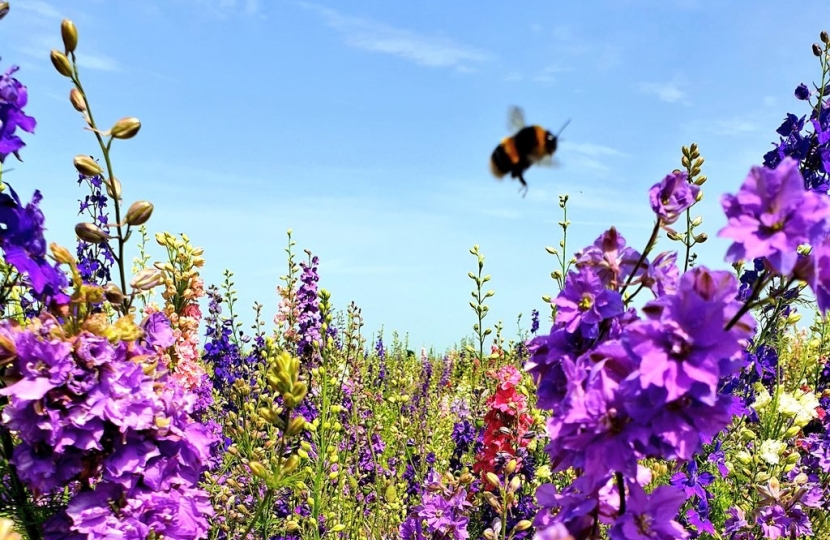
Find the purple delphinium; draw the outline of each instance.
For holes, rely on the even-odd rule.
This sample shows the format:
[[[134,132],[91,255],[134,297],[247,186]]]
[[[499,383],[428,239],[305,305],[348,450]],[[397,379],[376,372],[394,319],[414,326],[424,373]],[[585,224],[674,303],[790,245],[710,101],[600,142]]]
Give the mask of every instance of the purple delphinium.
[[[422,492],[420,504],[411,508],[407,519],[401,524],[399,531],[401,540],[465,540],[469,538],[467,528],[469,521],[467,513],[471,505],[466,499],[468,495],[463,487],[452,489],[442,484],[440,475],[434,471],[430,471],[425,480],[425,488]]]
[[[150,528],[167,538],[202,538],[207,534],[208,518],[213,512],[207,493],[197,487],[201,475],[209,465],[210,451],[217,438],[208,427],[191,419],[197,398],[163,372],[146,374],[139,358],[156,353],[147,341],[111,344],[108,340],[83,331],[70,342],[62,337],[57,320],[45,315],[25,329],[14,328],[4,321],[0,330],[14,345],[17,355],[7,372],[11,384],[0,391],[10,402],[3,410],[2,424],[15,432],[22,442],[16,447],[11,460],[20,478],[35,495],[55,492],[78,480],[79,486],[66,508],[45,523],[46,538],[65,538],[77,533],[95,536],[110,534],[123,538],[142,537]]]
[[[233,332],[233,320],[223,318],[221,314],[223,298],[216,287],[211,285],[206,292],[209,299],[209,311],[206,320],[206,341],[202,358],[204,362],[214,369],[211,378],[213,386],[220,394],[226,394],[228,389],[242,374],[242,361],[239,347],[231,339]]]
[[[797,248],[803,243],[814,243],[824,238],[828,231],[827,217],[830,213],[830,203],[818,193],[805,190],[803,178],[794,159],[786,158],[773,170],[762,167],[753,167],[736,195],[727,194],[722,197],[722,204],[728,223],[717,235],[734,240],[725,257],[728,262],[764,257],[773,271],[786,276],[791,275],[798,259]]]
[[[700,189],[698,185],[688,183],[688,173],[679,171],[668,175],[660,182],[654,185],[649,191],[650,204],[652,209],[664,225],[670,225],[677,221],[681,214],[695,203]]]
[[[111,268],[115,261],[113,252],[108,243],[92,244],[79,239],[77,247],[77,262],[78,270],[84,282],[103,286],[111,280]],[[103,229],[108,226],[108,216],[106,212],[108,199],[104,189],[102,176],[89,177],[79,174],[78,185],[86,182],[91,192],[81,200],[79,214],[86,212],[91,219],[93,224]]]
[[[635,270],[641,254],[632,248],[627,246],[624,237],[613,227],[598,237],[594,244],[576,252],[577,267],[586,266],[592,267],[602,282],[608,289],[618,290]]]
[[[298,330],[299,340],[297,354],[306,361],[309,369],[319,363],[319,349],[322,343],[321,336],[321,316],[319,306],[317,287],[318,276],[317,272],[318,258],[313,255],[308,263],[304,262],[299,263],[302,269],[301,282],[297,292],[297,304],[299,312],[298,321]]]
[[[378,366],[377,385],[380,386],[383,384],[386,378],[386,353],[381,335],[380,337],[379,335],[375,348],[378,360]]]
[[[534,308],[531,312],[531,325],[530,330],[531,334],[536,334],[539,328],[539,311]]]
[[[23,112],[23,108],[27,105],[28,95],[27,88],[18,81],[13,75],[20,68],[12,66],[0,76],[0,163],[4,163],[7,156],[12,153],[19,160],[19,152],[25,145],[21,138],[15,133],[18,128],[29,133],[33,133],[36,126],[36,120]]]
[[[556,314],[556,322],[572,334],[581,326],[583,335],[587,337],[595,337],[598,331],[598,325],[602,320],[617,316],[623,312],[624,308],[621,296],[618,292],[606,288],[591,266],[581,266],[578,271],[569,273],[562,291],[554,301],[558,308]]]
[[[652,493],[648,494],[638,485],[632,483],[629,487],[626,511],[616,522],[609,532],[609,537],[613,540],[656,540],[660,539],[673,540],[688,538],[689,535],[678,522],[674,520],[680,507],[684,501],[684,496],[682,492],[670,486],[661,486],[655,489]]]
[[[25,277],[26,283],[31,289],[33,297],[47,305],[65,304],[70,298],[62,291],[68,284],[66,277],[58,268],[46,259],[47,247],[43,233],[45,219],[39,207],[42,197],[40,192],[36,190],[30,203],[24,206],[14,189],[7,183],[6,188],[0,195],[0,246],[4,251],[6,262],[14,266],[21,275]]]

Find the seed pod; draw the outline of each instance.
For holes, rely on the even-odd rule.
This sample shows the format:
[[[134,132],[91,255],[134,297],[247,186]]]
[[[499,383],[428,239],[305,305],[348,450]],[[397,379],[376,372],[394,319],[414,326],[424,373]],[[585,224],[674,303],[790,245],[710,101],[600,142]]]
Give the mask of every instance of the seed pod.
[[[815,42],[812,46],[812,50],[813,54],[817,57],[821,57],[822,51],[821,46],[816,43]]]
[[[124,295],[120,288],[114,283],[110,282],[105,286],[104,291],[105,297],[110,303],[114,304],[118,304],[122,302],[124,298]]]
[[[101,167],[94,159],[89,156],[83,155],[79,155],[74,158],[74,165],[77,171],[86,176],[91,177],[100,175],[103,171]]]
[[[77,28],[72,21],[68,19],[64,19],[61,24],[61,32],[66,54],[72,53],[76,49],[78,38]]]
[[[105,242],[109,237],[102,229],[91,223],[80,223],[75,226],[76,235],[83,241],[93,244],[99,244]]]
[[[129,139],[135,136],[140,129],[141,125],[140,121],[134,117],[126,117],[117,121],[110,131],[110,134],[117,139]]]
[[[115,176],[109,180],[104,180],[106,188],[107,194],[110,198],[121,201],[122,188],[121,183]]]
[[[131,226],[138,226],[147,222],[151,216],[154,208],[153,204],[148,201],[135,201],[130,207],[127,212],[125,219],[126,223]]]
[[[68,77],[72,77],[72,68],[69,60],[65,54],[57,50],[51,50],[50,57],[54,67],[61,75]]]
[[[822,31],[820,34],[820,38],[822,42],[826,44],[830,44],[830,36],[827,31]]]

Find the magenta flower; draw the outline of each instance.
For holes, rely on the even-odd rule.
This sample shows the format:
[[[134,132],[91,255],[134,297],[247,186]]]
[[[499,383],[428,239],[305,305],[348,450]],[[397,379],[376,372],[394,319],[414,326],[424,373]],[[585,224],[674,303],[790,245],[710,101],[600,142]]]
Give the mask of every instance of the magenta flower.
[[[661,486],[657,488],[650,494],[646,494],[642,487],[636,484],[629,484],[629,490],[626,500],[626,512],[618,518],[615,524],[611,529],[609,535],[612,540],[673,540],[689,538],[689,533],[674,519],[677,515],[686,498],[683,492],[673,487],[667,486]]]
[[[803,178],[798,168],[798,162],[790,158],[785,158],[774,171],[764,167],[753,167],[737,195],[724,195],[721,202],[729,223],[717,235],[734,240],[725,257],[728,262],[766,258],[773,269],[783,275],[790,275],[796,265],[798,255],[796,249],[802,244],[820,241],[828,230],[827,217],[830,213],[830,206],[825,196],[805,189]]]
[[[674,223],[684,211],[692,206],[696,201],[700,187],[687,181],[688,176],[686,172],[675,172],[668,175],[660,182],[654,185],[649,191],[649,197],[652,210],[658,215],[664,225],[668,225]]]

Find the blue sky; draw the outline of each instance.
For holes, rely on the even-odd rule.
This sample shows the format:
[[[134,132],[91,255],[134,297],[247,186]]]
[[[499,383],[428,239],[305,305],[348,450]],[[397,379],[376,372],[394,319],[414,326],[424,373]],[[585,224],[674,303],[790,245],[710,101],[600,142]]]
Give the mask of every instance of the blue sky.
[[[21,65],[17,77],[30,88],[29,110],[39,124],[8,181],[27,198],[35,187],[43,192],[49,240],[71,245],[79,196],[71,159],[77,154],[98,154],[94,140],[68,102],[69,82],[55,73],[48,58],[50,48],[60,48],[59,20],[68,16],[78,25],[81,75],[97,120],[104,127],[124,116],[139,116],[143,127],[137,139],[117,144],[112,157],[127,200],[150,199],[156,206],[150,231],[186,232],[206,253],[205,281],[219,283],[224,267],[234,270],[243,318],[250,323],[253,301],[260,301],[269,320],[276,310],[276,286],[285,271],[285,230],[292,228],[299,253],[308,248],[320,257],[320,285],[330,290],[336,308],[354,301],[362,308],[367,332],[410,333],[410,348],[435,345],[440,351],[472,333],[474,314],[468,305],[475,262],[468,249],[479,243],[495,294],[487,322],[503,321],[506,338],[515,337],[517,314],[528,324],[531,309],[547,310],[540,296],[556,292],[549,275],[556,262],[543,248],[560,240],[558,195],[570,194],[570,251],[585,246],[614,224],[633,246],[642,247],[653,224],[646,190],[679,164],[681,146],[697,142],[706,158],[704,199],[697,209],[711,238],[723,224],[719,195],[737,189],[752,164],[759,164],[786,112],[807,112],[792,90],[821,76],[809,46],[830,23],[830,3],[815,3],[800,11],[773,1],[662,0],[522,3],[462,1],[389,2],[380,0],[324,3],[253,0],[163,0],[136,2],[18,0],[2,24],[2,66]],[[560,167],[528,171],[529,194],[522,200],[516,181],[497,182],[488,171],[489,154],[507,131],[507,109],[513,103],[524,108],[528,121],[556,129],[570,117],[557,157]],[[726,243],[713,238],[701,248],[702,262],[722,269]]]

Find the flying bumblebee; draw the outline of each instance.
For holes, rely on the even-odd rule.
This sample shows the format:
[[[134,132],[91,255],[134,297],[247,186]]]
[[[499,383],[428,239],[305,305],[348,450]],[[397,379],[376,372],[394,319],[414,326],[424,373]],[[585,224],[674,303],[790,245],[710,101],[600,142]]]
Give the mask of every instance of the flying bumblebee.
[[[509,173],[512,178],[518,178],[521,184],[520,191],[524,190],[523,198],[528,190],[528,186],[523,176],[524,172],[533,165],[552,165],[552,156],[557,148],[557,138],[571,120],[566,121],[556,136],[539,125],[526,126],[522,109],[518,107],[512,107],[509,112],[510,127],[515,134],[502,140],[492,153],[490,160],[490,169],[494,176],[500,179]]]

